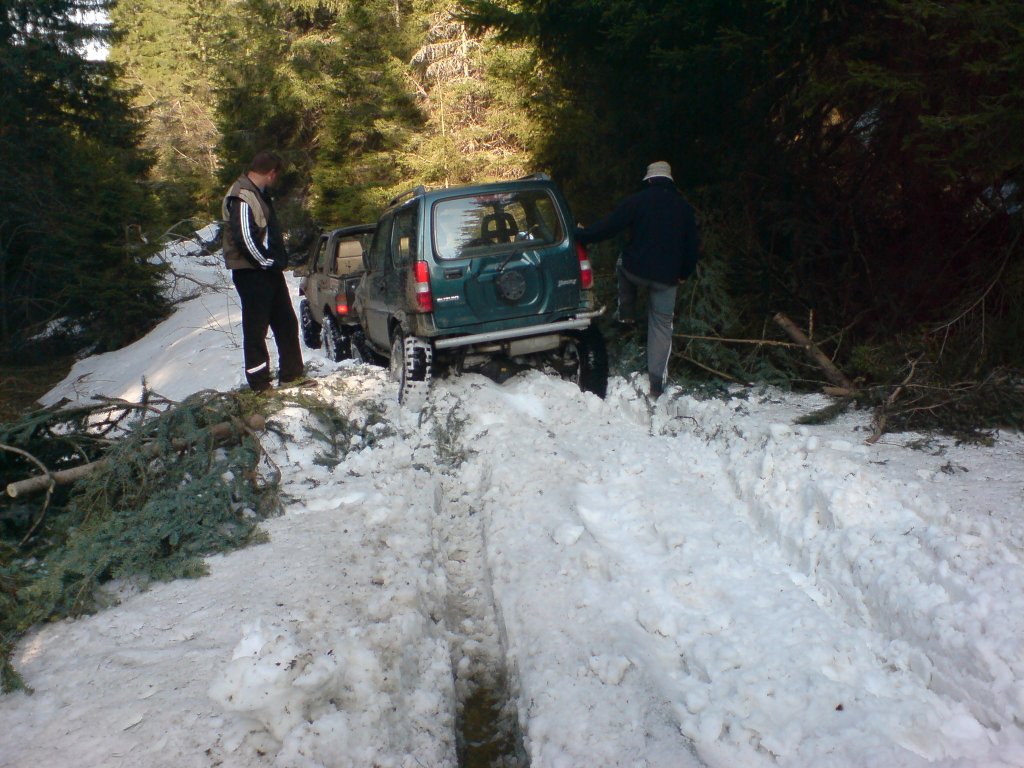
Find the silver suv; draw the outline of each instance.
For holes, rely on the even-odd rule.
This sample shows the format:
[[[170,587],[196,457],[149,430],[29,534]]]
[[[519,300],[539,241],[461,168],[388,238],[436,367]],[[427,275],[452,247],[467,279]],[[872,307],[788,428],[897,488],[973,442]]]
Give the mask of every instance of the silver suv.
[[[353,309],[356,287],[364,271],[363,257],[375,229],[374,224],[361,224],[332,230],[321,234],[311,247],[305,263],[294,269],[295,274],[302,278],[300,285],[300,323],[304,344],[311,349],[324,348],[326,356],[335,362],[350,358],[366,358],[367,353],[358,319]]]

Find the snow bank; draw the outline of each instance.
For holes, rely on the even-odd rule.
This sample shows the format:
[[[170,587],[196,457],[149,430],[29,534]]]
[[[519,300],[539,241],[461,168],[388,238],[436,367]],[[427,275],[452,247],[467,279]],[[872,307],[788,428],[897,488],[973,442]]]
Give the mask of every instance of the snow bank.
[[[613,378],[604,401],[534,370],[500,385],[474,374],[438,380],[421,413],[399,408],[385,370],[349,363],[335,364],[308,353],[316,394],[346,418],[380,421],[327,462],[307,411],[289,406],[276,415],[265,448],[284,483],[285,513],[263,524],[270,543],[209,559],[209,577],[157,586],[95,616],[39,628],[20,644],[14,662],[35,693],[0,697],[0,767],[211,766],[455,766],[459,706],[484,684],[503,700],[497,720],[513,720],[505,763],[545,768],[588,766],[919,768],[1024,766],[1024,572],[1020,563],[1024,543],[1024,439],[1006,434],[989,447],[965,447],[940,438],[901,434],[866,447],[865,413],[828,425],[795,427],[793,419],[824,400],[767,392],[727,401],[699,401],[673,388],[653,406],[633,380]],[[238,303],[219,263],[186,248],[177,258],[179,310],[136,345],[82,362],[45,400],[138,396],[142,382],[176,400],[203,388],[228,390],[242,384]]]

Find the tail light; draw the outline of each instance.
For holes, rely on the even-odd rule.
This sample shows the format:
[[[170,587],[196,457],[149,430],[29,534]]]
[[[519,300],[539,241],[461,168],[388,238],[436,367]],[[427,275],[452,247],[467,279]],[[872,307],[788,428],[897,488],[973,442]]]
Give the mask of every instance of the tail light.
[[[585,290],[592,289],[594,284],[592,266],[587,252],[585,248],[581,243],[576,243],[576,250],[579,264],[581,283],[581,288]]]
[[[342,316],[348,316],[350,309],[346,294],[340,293],[335,295],[335,306],[337,315]]]
[[[429,267],[427,263],[423,261],[416,261],[413,266],[414,289],[417,308],[422,312],[433,312],[433,301],[429,277]]]

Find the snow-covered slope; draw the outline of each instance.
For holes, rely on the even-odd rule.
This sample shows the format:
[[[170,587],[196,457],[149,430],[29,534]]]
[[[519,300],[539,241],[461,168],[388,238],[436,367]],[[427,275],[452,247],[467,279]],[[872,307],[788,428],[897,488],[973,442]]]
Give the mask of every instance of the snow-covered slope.
[[[356,421],[379,421],[336,467],[323,466],[307,412],[291,405],[274,418],[287,440],[268,433],[265,447],[282,474],[287,511],[264,524],[270,543],[211,559],[209,577],[158,586],[96,616],[41,628],[21,643],[15,662],[35,694],[0,697],[0,766],[456,766],[459,705],[482,686],[493,702],[508,765],[561,766],[1024,766],[1024,567],[1021,563],[1024,440],[1005,434],[992,447],[962,447],[945,439],[893,434],[868,447],[865,414],[851,414],[834,425],[794,427],[793,417],[824,404],[819,398],[753,392],[731,401],[699,401],[674,388],[653,407],[631,381],[613,378],[606,401],[533,371],[500,385],[474,374],[439,380],[420,414],[398,406],[385,370],[327,361],[310,352],[316,394]],[[179,269],[206,284],[175,315],[133,347],[82,362],[48,400],[102,394],[132,398],[143,380],[168,397],[241,384],[238,316],[232,290],[214,263],[204,268],[182,253]]]

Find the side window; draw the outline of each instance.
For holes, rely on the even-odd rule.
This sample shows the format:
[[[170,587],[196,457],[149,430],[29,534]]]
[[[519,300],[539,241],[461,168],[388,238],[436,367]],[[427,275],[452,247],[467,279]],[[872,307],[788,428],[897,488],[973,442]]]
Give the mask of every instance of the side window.
[[[563,230],[559,213],[552,198],[547,195],[538,195],[534,196],[523,196],[521,203],[525,224],[522,228],[529,239],[538,239],[545,242],[557,242],[563,238]]]
[[[392,262],[395,267],[404,267],[412,263],[417,258],[417,221],[419,206],[413,205],[401,210],[396,217],[391,241],[392,245]]]
[[[393,217],[387,217],[381,221],[376,230],[370,247],[369,256],[369,266],[372,271],[379,271],[384,269],[389,248],[391,236],[391,232],[394,219]]]
[[[360,242],[356,239],[339,239],[334,249],[333,262],[330,272],[334,275],[341,276],[353,274],[362,268],[362,257],[363,251]]]
[[[321,271],[324,267],[325,255],[328,238],[325,236],[320,239],[317,245],[312,265],[312,271]]]

